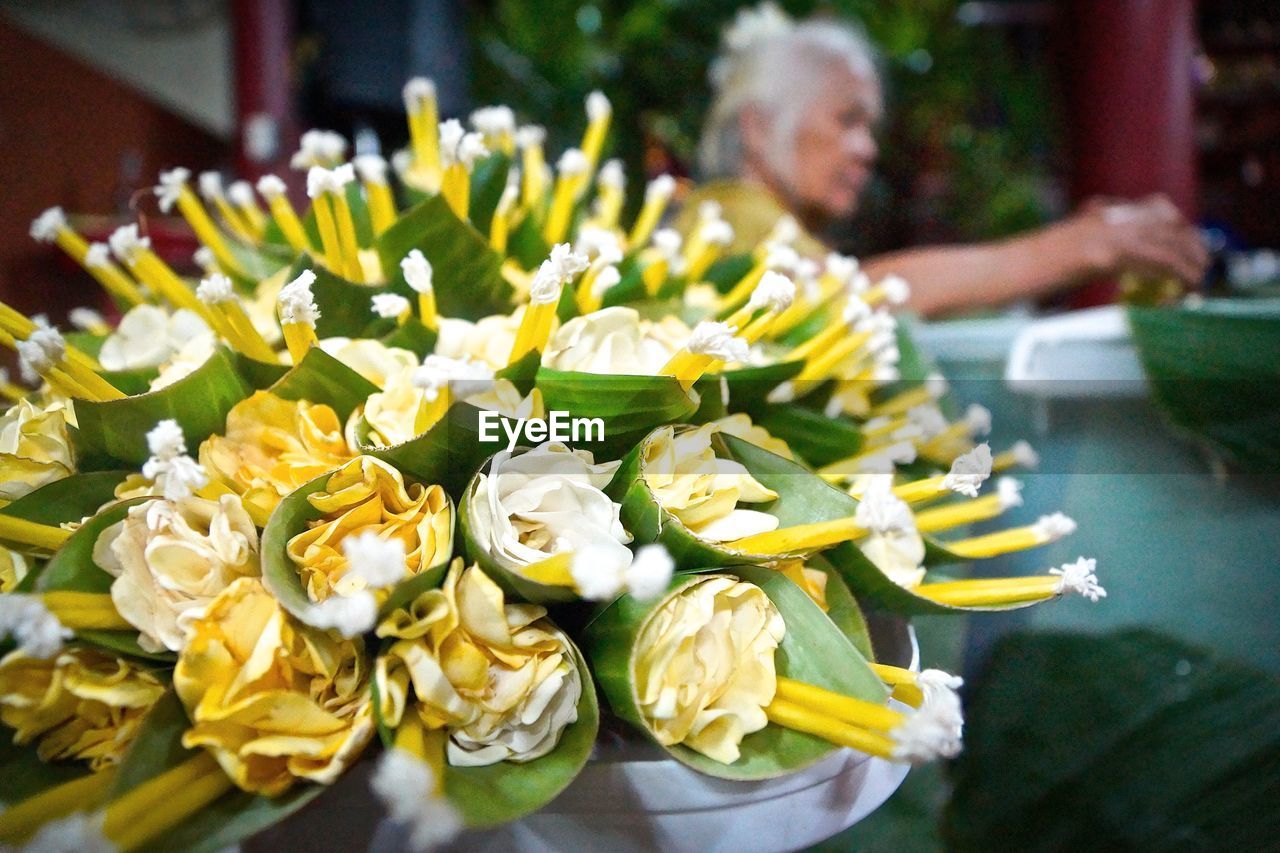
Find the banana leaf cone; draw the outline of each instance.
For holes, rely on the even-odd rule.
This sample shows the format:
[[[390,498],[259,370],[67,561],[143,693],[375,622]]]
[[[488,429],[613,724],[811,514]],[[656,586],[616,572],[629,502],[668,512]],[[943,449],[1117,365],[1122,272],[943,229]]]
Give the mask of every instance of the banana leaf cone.
[[[95,401],[77,400],[75,404],[77,425],[70,430],[79,470],[90,471],[141,466],[150,456],[146,435],[160,420],[173,419],[182,427],[188,446],[196,446],[210,435],[223,429],[227,414],[234,405],[249,396],[252,389],[239,372],[229,350],[220,346],[202,366],[167,387],[115,400]]]
[[[319,521],[326,516],[308,500],[313,495],[324,490],[337,471],[330,471],[317,477],[284,497],[272,513],[262,533],[261,542],[263,584],[290,614],[308,625],[314,603],[305,588],[299,566],[288,556],[287,545],[293,537],[309,529],[309,523]],[[444,578],[448,563],[447,559],[436,565],[422,567],[419,572],[400,581],[379,605],[380,614],[385,614],[411,600],[421,592],[438,586]],[[446,496],[451,522],[449,540],[436,550],[452,553],[456,514],[452,499]],[[415,482],[410,475],[404,478],[406,488]]]
[[[642,469],[646,445],[653,439],[652,433],[627,456],[607,492],[622,505],[621,521],[638,543],[660,542],[668,549],[680,570],[741,565],[776,566],[785,561],[812,557],[808,553],[752,554],[739,551],[727,543],[714,543],[699,538],[659,503],[645,481]],[[741,463],[756,480],[779,495],[775,501],[753,507],[778,518],[780,527],[853,517],[857,509],[857,499],[832,486],[801,465],[734,436],[721,434],[717,438],[724,455]],[[1034,601],[981,607],[956,607],[929,600],[894,582],[869,560],[853,542],[846,542],[821,551],[821,556],[834,569],[863,607],[908,615],[1014,609],[1031,605]],[[933,566],[965,561],[926,535],[926,565]]]
[[[1280,370],[1275,354],[1280,351],[1280,299],[1207,300],[1198,306],[1128,307],[1129,324],[1156,403],[1176,430],[1240,465],[1255,470],[1280,471],[1280,401],[1276,393]]]
[[[577,776],[586,764],[593,750],[599,729],[599,709],[591,671],[582,652],[562,630],[550,624],[571,654],[582,687],[576,708],[576,720],[564,728],[554,748],[547,754],[527,762],[504,761],[484,766],[460,766],[444,761],[443,794],[460,813],[466,828],[485,829],[518,819],[539,810],[564,790]],[[391,746],[395,734],[385,723],[375,680],[374,691],[374,713],[384,745]],[[551,623],[546,616],[540,622]],[[393,644],[389,639],[383,648]]]
[[[756,566],[735,566],[713,573],[677,573],[666,593],[651,601],[641,601],[625,594],[599,613],[582,632],[582,643],[597,681],[614,714],[654,738],[640,711],[634,670],[637,639],[649,619],[667,600],[699,581],[727,574],[759,586],[782,614],[787,629],[775,656],[776,674],[879,704],[886,700],[887,691],[868,666],[862,654],[800,588],[776,571]],[[837,748],[823,740],[769,723],[764,729],[745,736],[740,744],[741,756],[730,765],[715,760],[682,745],[659,745],[676,760],[700,772],[723,779],[741,781],[769,779],[802,770],[832,753]]]

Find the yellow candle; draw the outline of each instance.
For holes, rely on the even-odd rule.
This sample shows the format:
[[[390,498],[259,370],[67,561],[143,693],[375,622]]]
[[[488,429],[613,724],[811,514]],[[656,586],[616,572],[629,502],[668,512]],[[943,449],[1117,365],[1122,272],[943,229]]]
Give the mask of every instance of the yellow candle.
[[[36,795],[16,803],[8,804],[5,810],[0,813],[0,843],[17,847],[28,840],[42,825],[79,811],[93,810],[105,798],[116,775],[116,767],[109,767],[49,788]]]
[[[58,620],[64,626],[73,630],[132,630],[134,626],[119,614],[109,594],[91,593],[72,591],[52,591],[43,593],[41,597],[45,606]]]
[[[786,728],[814,735],[836,745],[851,748],[867,754],[883,758],[892,758],[895,743],[884,735],[834,720],[782,699],[776,699],[764,709],[771,722]]]

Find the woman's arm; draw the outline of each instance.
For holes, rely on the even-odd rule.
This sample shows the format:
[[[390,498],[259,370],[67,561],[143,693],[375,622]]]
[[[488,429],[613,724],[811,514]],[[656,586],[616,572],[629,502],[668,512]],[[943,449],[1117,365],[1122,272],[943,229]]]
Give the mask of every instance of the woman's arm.
[[[911,307],[924,316],[995,305],[1052,292],[1089,277],[1131,271],[1158,277],[1176,277],[1194,285],[1202,277],[1208,258],[1198,234],[1162,196],[1131,204],[1092,204],[1071,218],[1035,231],[993,243],[913,249],[867,259],[863,264],[873,281],[892,272],[912,284]]]

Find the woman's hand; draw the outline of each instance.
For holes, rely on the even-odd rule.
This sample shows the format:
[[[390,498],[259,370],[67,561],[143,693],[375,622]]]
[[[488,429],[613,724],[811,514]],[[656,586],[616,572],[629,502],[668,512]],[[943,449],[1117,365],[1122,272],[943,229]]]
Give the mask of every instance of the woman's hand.
[[[1196,228],[1184,219],[1169,199],[1163,195],[1153,195],[1141,200],[1129,202],[1110,199],[1095,199],[1086,203],[1080,212],[1069,221],[1079,240],[1091,273],[1097,275],[1113,275],[1126,272],[1157,278],[1174,277],[1194,286],[1202,279],[1209,261],[1208,253]]]

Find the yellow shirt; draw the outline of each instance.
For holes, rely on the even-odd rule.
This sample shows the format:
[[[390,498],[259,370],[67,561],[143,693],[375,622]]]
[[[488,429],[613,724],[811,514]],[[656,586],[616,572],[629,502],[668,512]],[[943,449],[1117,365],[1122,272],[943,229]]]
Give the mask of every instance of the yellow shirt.
[[[734,229],[734,239],[726,253],[730,255],[750,253],[764,242],[781,217],[788,215],[788,211],[779,199],[763,186],[736,180],[716,180],[695,187],[685,201],[672,226],[687,238],[695,225],[699,204],[704,201],[715,201],[721,205],[723,217]],[[801,229],[801,233],[793,246],[799,254],[817,260],[822,258],[829,250],[821,241]]]

